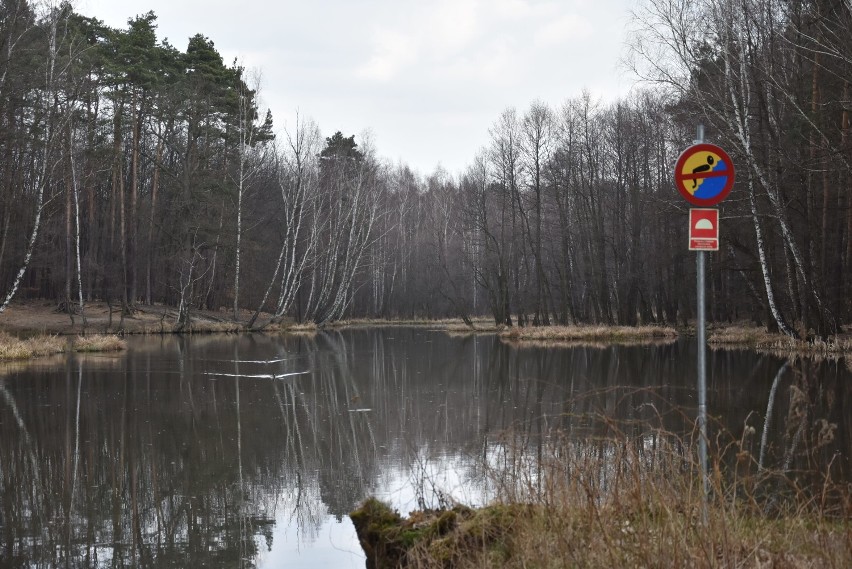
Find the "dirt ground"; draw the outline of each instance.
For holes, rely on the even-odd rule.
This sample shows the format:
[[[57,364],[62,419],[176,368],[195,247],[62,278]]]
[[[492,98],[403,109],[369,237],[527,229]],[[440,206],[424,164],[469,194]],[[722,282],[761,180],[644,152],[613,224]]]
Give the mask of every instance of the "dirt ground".
[[[40,333],[66,334],[95,333],[160,333],[172,331],[177,319],[177,310],[159,305],[151,306],[141,306],[131,314],[122,319],[120,307],[114,303],[110,319],[110,308],[103,302],[93,302],[85,306],[86,325],[80,314],[75,314],[73,324],[69,314],[58,310],[55,301],[26,301],[12,303],[0,316],[0,329],[15,334]],[[242,328],[241,324],[234,321],[231,313],[223,310],[219,312],[209,311],[192,311],[192,328],[197,331],[235,331]],[[251,312],[243,311],[239,316],[244,324],[251,316]]]

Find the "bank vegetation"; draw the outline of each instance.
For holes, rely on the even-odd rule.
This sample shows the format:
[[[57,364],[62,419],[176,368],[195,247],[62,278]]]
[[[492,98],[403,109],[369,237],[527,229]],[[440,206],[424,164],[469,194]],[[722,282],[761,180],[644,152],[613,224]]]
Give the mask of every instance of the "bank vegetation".
[[[536,458],[510,442],[500,460],[478,465],[496,496],[492,502],[476,509],[447,500],[433,509],[418,510],[404,517],[380,500],[369,499],[351,514],[370,569],[398,568],[561,567],[846,567],[852,564],[852,548],[849,543],[852,496],[848,483],[831,478],[843,471],[831,466],[824,472],[794,472],[766,469],[762,452],[753,456],[755,429],[746,429],[741,439],[713,457],[706,504],[700,472],[694,462],[695,450],[687,441],[659,431],[640,441],[626,434],[584,443],[572,436],[550,441]]]
[[[4,332],[0,332],[0,361],[23,360],[66,352],[105,352],[120,351],[126,349],[126,341],[115,335],[102,335],[80,336],[70,338],[48,334],[39,334],[23,338],[19,338]]]

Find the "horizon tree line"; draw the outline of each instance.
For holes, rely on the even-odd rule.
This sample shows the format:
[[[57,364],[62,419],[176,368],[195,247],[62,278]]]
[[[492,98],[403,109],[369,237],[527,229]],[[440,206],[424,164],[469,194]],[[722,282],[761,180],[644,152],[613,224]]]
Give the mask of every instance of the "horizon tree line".
[[[686,245],[687,205],[673,188],[672,167],[679,153],[691,143],[697,122],[707,125],[709,139],[726,148],[738,167],[736,188],[721,206],[721,250],[709,257],[709,316],[716,321],[750,320],[791,335],[825,338],[839,332],[852,311],[852,144],[849,137],[852,7],[849,0],[788,1],[776,0],[647,0],[635,16],[629,62],[646,85],[621,100],[606,104],[583,92],[556,107],[537,100],[524,110],[508,108],[492,123],[488,143],[457,176],[439,168],[425,177],[378,157],[371,143],[339,132],[325,138],[312,120],[299,117],[293,129],[275,133],[271,112],[258,109],[258,81],[238,62],[226,65],[210,39],[200,34],[189,38],[185,51],[157,39],[154,12],[131,18],[123,30],[75,13],[69,4],[47,7],[23,0],[6,0],[0,8],[0,224],[0,313],[14,297],[51,299],[74,320],[85,319],[85,303],[103,299],[123,317],[155,303],[173,308],[177,330],[187,326],[192,310],[223,310],[252,327],[287,318],[324,324],[349,317],[421,318],[489,316],[504,325],[685,323],[695,314],[694,263]]]

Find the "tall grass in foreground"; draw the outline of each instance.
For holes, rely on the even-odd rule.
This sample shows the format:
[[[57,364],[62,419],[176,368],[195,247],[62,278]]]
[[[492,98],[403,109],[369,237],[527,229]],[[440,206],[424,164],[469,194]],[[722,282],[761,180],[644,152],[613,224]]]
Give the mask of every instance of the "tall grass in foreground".
[[[532,448],[510,432],[479,465],[497,497],[492,504],[478,509],[456,506],[414,513],[404,520],[377,501],[369,501],[352,516],[368,558],[368,567],[463,568],[506,567],[833,567],[852,567],[852,546],[850,482],[834,479],[832,464],[822,472],[801,473],[773,472],[759,466],[752,453],[754,430],[746,429],[746,435],[714,452],[706,524],[703,515],[704,493],[692,443],[666,431],[650,431],[637,436],[612,430],[615,435],[580,441],[565,434],[554,435]]]

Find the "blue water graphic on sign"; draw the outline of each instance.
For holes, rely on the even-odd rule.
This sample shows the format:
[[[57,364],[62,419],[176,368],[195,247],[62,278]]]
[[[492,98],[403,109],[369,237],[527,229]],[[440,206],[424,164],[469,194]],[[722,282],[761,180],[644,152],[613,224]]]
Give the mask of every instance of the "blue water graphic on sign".
[[[724,190],[728,177],[726,176],[718,176],[700,179],[700,184],[693,195],[697,198],[704,199],[709,199],[718,195]],[[717,172],[728,170],[726,163],[720,159],[710,172]]]

